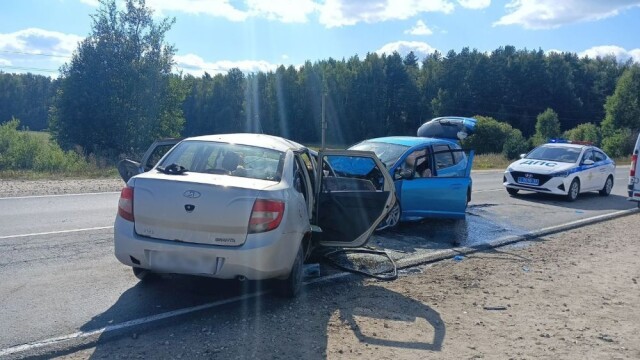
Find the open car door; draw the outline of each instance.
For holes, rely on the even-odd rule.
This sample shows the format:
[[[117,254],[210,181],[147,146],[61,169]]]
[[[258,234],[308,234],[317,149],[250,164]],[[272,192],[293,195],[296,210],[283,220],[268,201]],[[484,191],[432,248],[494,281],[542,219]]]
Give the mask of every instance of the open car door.
[[[182,140],[180,139],[163,139],[154,142],[147,150],[143,156],[141,162],[139,162],[129,159],[124,159],[117,163],[117,167],[119,174],[126,183],[132,177],[138,174],[151,170],[160,159],[176,144]]]
[[[424,218],[443,218],[464,219],[472,185],[470,175],[473,162],[474,152],[470,151],[468,155],[463,157],[461,153],[465,151],[461,149],[448,149],[450,150],[437,151],[433,153],[433,158],[436,165],[434,176],[426,177],[420,177],[416,172],[415,165],[410,173],[399,179],[399,189],[403,220],[414,220]]]
[[[366,243],[377,226],[385,217],[395,203],[396,199],[393,179],[386,168],[372,151],[348,151],[326,150],[319,153],[317,164],[320,171],[316,171],[316,194],[315,225],[320,228],[321,232],[313,235],[320,237],[319,244],[324,246],[347,247],[359,247]]]

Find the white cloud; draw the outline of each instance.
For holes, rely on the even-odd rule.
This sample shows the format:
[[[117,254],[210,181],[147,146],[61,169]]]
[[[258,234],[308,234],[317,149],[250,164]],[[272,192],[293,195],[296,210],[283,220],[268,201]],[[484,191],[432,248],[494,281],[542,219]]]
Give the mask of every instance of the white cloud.
[[[80,2],[93,7],[98,7],[99,5],[99,1],[97,0],[80,0]]]
[[[621,47],[613,45],[605,45],[603,46],[599,46],[593,47],[582,52],[578,54],[581,57],[587,56],[591,58],[610,56],[613,55],[617,60],[621,62],[625,62],[632,58],[634,62],[640,63],[640,48],[633,49],[629,51]]]
[[[308,15],[319,9],[319,5],[311,0],[271,0],[267,1],[261,0],[246,0],[250,15],[258,17],[263,17],[272,20],[288,23],[304,23],[308,21]]]
[[[491,0],[458,0],[458,2],[461,6],[465,8],[477,10],[486,8],[490,6],[491,2]]]
[[[165,16],[169,12],[177,12],[198,15],[205,15],[224,18],[231,21],[244,21],[250,18],[265,18],[269,20],[287,23],[307,23],[311,14],[318,14],[320,23],[328,28],[352,25],[363,22],[368,23],[382,22],[392,20],[404,20],[428,12],[439,12],[448,14],[454,11],[454,0],[302,0],[246,0],[242,1],[230,0],[146,0],[147,7],[153,9],[156,16]],[[484,8],[490,4],[490,0],[458,0],[459,4],[464,7],[476,9]],[[79,0],[84,3],[94,5],[98,0]]]
[[[8,66],[12,65],[12,62],[10,60],[2,58],[0,58],[0,66]]]
[[[404,31],[405,34],[418,35],[429,35],[433,34],[433,31],[427,27],[425,23],[421,20],[418,20],[415,26],[412,28]]]
[[[179,12],[197,15],[201,14],[225,18],[231,21],[245,21],[249,16],[248,12],[239,10],[230,4],[230,0],[147,0],[145,5],[154,10],[154,15],[163,16],[165,12]]]
[[[512,0],[506,6],[508,13],[492,25],[494,26],[505,25],[519,25],[527,29],[547,29],[556,28],[567,24],[585,21],[595,21],[618,15],[620,12],[630,8],[640,6],[640,0],[529,0]]]
[[[420,14],[426,12],[434,12],[451,13],[454,9],[454,5],[448,0],[371,0],[367,1],[355,0],[326,0],[321,8],[319,19],[320,23],[330,28],[350,25],[354,25],[360,22],[371,23],[381,22],[391,20],[403,20]]]
[[[59,56],[71,56],[72,52],[77,48],[78,44],[84,38],[77,35],[45,30],[37,28],[27,28],[29,29],[20,30],[16,32],[4,34],[0,33],[0,50],[22,52],[34,54],[43,54]]]
[[[147,0],[147,6],[154,10],[155,15],[163,16],[168,12],[178,12],[197,15],[206,15],[224,18],[230,21],[244,21],[252,17],[265,18],[269,20],[278,21],[286,23],[304,23],[308,21],[308,15],[318,10],[319,5],[312,0],[272,0],[268,1],[260,0],[245,0],[243,9],[236,6],[237,2],[227,0]]]
[[[416,56],[421,59],[437,50],[428,44],[423,42],[409,41],[397,41],[399,42],[388,43],[375,52],[379,54],[385,53],[388,54],[392,54],[394,51],[399,53],[402,56],[406,56],[409,52],[413,51]]]
[[[188,54],[186,55],[178,55],[174,56],[176,67],[184,72],[197,76],[201,76],[206,72],[212,75],[219,74],[226,74],[231,68],[237,68],[246,73],[255,72],[264,72],[275,71],[279,65],[273,64],[266,61],[253,60],[231,61],[226,60],[213,62],[207,62],[199,56],[194,54]]]

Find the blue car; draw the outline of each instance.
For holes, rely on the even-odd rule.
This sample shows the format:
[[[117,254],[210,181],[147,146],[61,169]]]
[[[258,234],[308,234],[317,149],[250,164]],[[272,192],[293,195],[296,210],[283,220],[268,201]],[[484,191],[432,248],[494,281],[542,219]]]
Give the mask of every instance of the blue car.
[[[380,230],[396,226],[401,221],[412,221],[428,218],[441,218],[464,219],[467,205],[471,198],[472,182],[470,175],[473,159],[473,151],[466,152],[458,142],[471,134],[475,128],[476,120],[472,118],[454,117],[443,117],[431,120],[420,127],[417,137],[405,136],[384,137],[365,140],[352,146],[348,150],[364,150],[374,152],[386,166],[394,179],[398,200],[394,208],[377,229]]]

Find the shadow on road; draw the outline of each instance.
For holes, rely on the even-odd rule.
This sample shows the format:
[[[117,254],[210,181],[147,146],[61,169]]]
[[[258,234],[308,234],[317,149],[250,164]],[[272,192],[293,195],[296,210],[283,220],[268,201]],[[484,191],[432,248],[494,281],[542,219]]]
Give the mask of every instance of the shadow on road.
[[[72,354],[79,351],[92,352],[89,356],[93,359],[111,358],[124,356],[134,358],[221,358],[225,359],[254,358],[327,359],[329,346],[340,353],[335,355],[349,357],[349,343],[437,352],[441,350],[446,332],[445,325],[437,311],[425,304],[374,284],[364,285],[360,277],[349,277],[306,286],[302,294],[294,300],[282,299],[267,294],[155,322],[104,333],[95,341],[54,355],[58,356]],[[85,324],[81,329],[86,331],[168,310],[171,304],[191,304],[213,302],[259,291],[265,284],[247,282],[236,286],[229,282],[195,278],[169,276],[153,283],[139,283],[124,292],[109,309]]]

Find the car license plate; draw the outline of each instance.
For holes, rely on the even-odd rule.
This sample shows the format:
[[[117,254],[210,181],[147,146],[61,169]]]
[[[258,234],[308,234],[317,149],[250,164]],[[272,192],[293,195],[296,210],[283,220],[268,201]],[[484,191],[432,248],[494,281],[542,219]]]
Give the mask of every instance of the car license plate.
[[[157,269],[169,272],[192,274],[214,274],[216,270],[216,259],[200,254],[193,254],[177,252],[150,251],[149,260],[151,267]]]
[[[539,179],[535,178],[522,177],[518,177],[517,182],[521,184],[534,185],[539,185]]]

